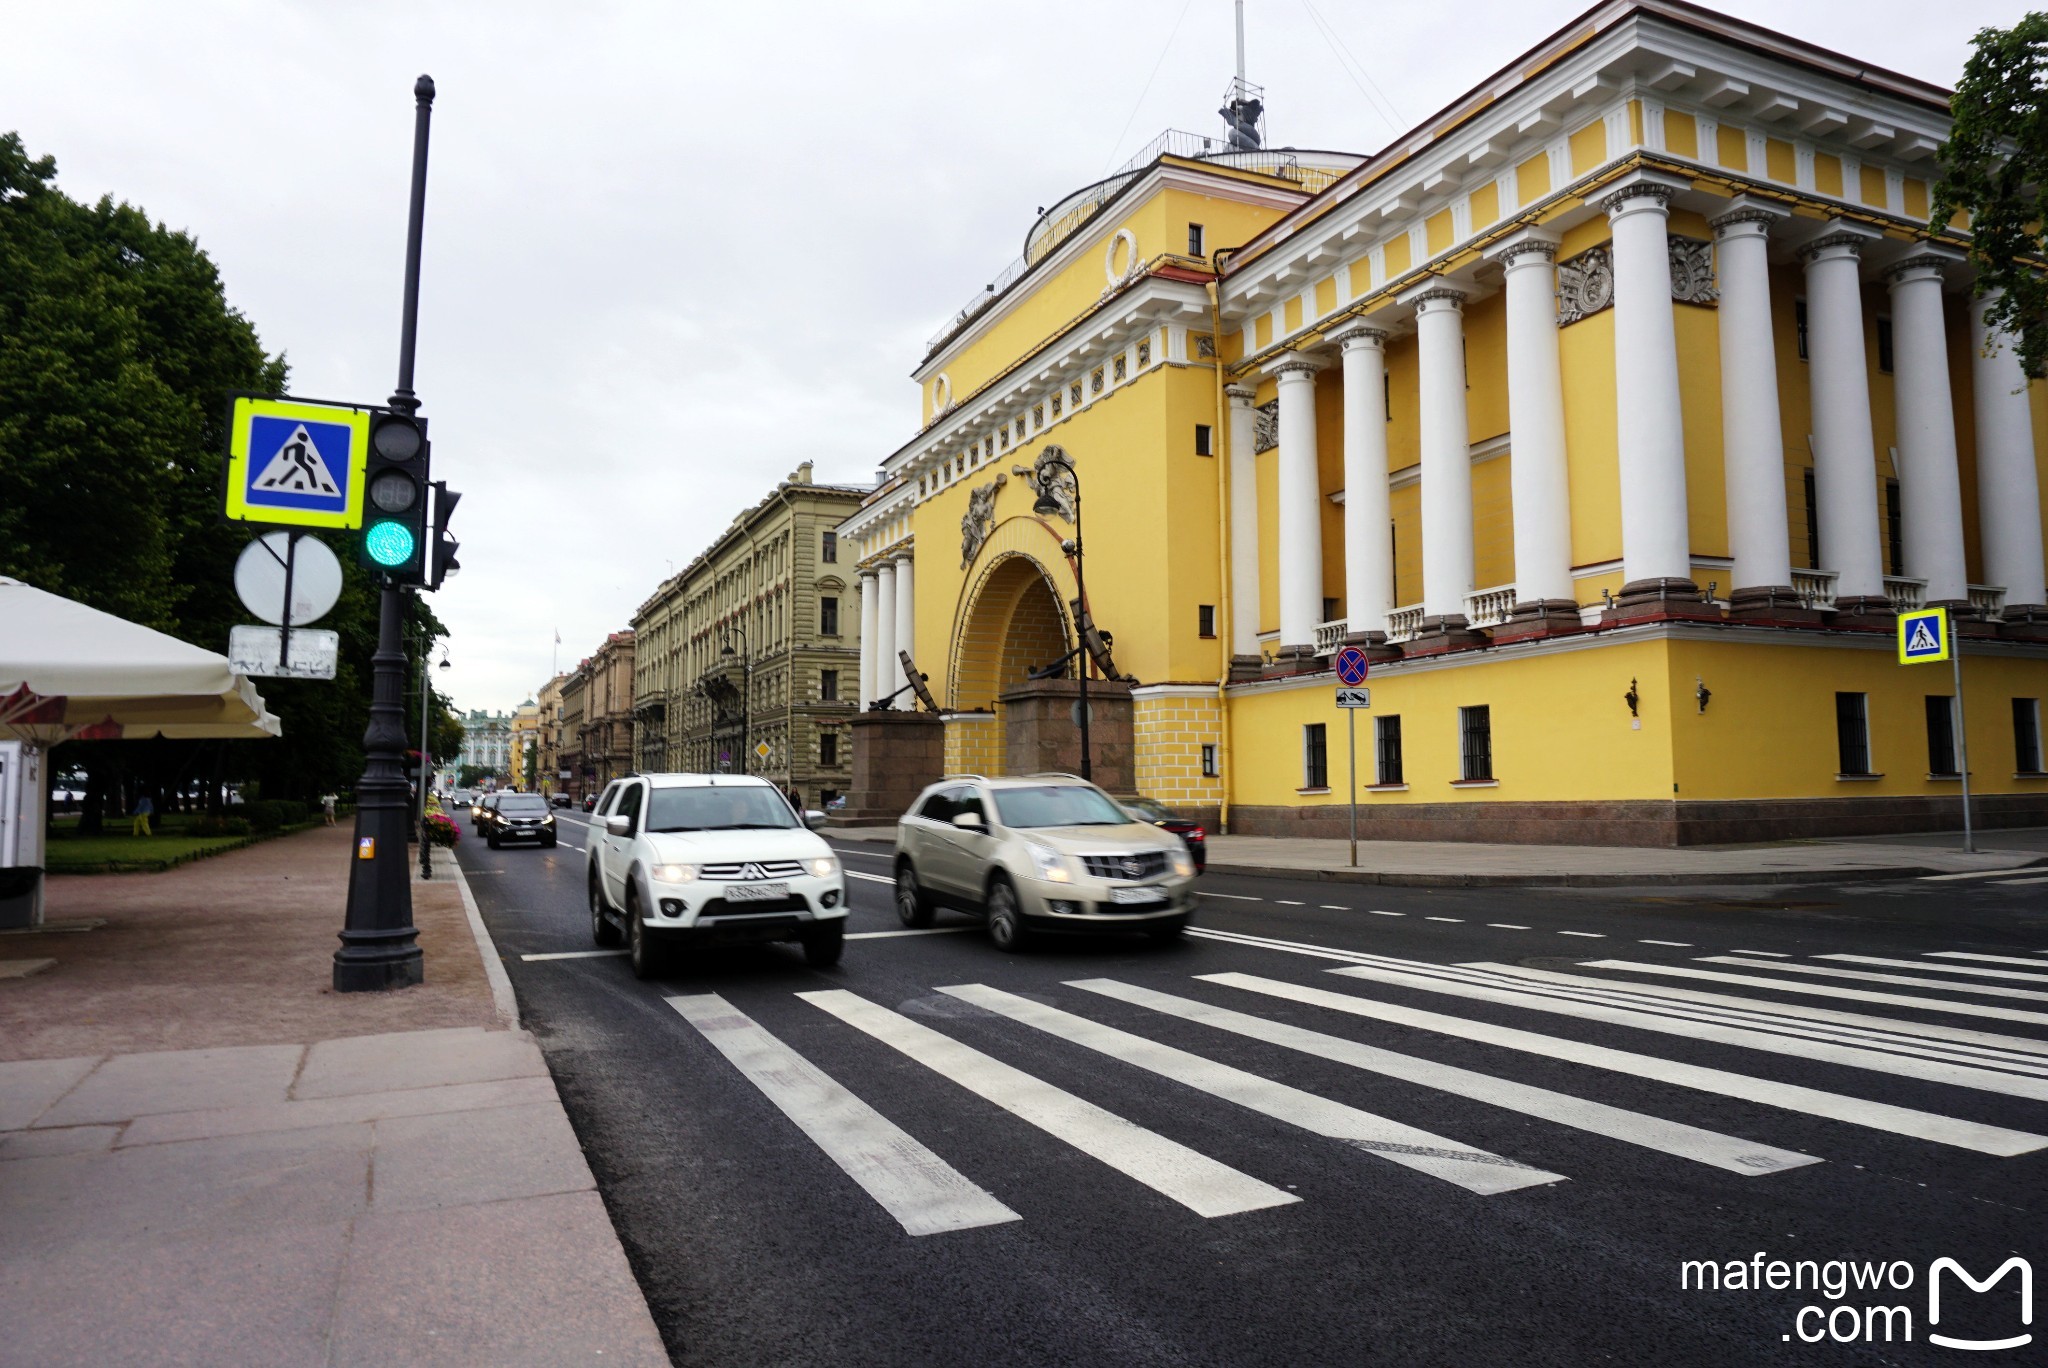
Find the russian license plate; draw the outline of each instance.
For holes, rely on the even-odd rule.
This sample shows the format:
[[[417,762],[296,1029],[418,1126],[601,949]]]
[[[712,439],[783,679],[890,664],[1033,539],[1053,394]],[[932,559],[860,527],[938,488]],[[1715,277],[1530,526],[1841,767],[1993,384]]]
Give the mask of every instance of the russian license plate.
[[[1111,901],[1116,904],[1135,905],[1151,904],[1166,901],[1167,897],[1165,890],[1157,886],[1139,886],[1137,887],[1117,887],[1110,890]]]
[[[730,885],[725,891],[724,898],[726,902],[748,902],[779,900],[788,897],[788,888],[786,882],[760,882]]]

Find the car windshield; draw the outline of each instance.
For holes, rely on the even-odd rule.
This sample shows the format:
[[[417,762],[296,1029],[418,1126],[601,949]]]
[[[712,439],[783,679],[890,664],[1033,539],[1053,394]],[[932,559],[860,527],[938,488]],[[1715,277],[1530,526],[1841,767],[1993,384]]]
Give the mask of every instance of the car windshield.
[[[1130,824],[1132,817],[1093,787],[1067,784],[995,789],[995,801],[1002,824],[1012,828],[1028,828]]]
[[[499,812],[509,814],[521,814],[547,811],[545,801],[537,795],[511,795],[499,800],[497,805]]]
[[[792,809],[774,789],[757,785],[715,785],[652,789],[646,829],[651,832],[678,832],[745,829],[787,829],[797,825]]]
[[[1142,820],[1151,821],[1172,820],[1174,815],[1155,800],[1141,797],[1121,800],[1121,805]]]

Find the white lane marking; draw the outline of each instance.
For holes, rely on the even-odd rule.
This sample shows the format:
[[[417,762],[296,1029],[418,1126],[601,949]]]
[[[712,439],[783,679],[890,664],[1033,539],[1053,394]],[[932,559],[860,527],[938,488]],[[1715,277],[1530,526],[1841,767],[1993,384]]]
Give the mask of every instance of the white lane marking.
[[[1948,881],[1995,878],[2017,872],[2026,866],[2016,866],[1998,870],[1976,871],[1928,876],[1920,876],[1920,881]]]
[[[2028,886],[2048,883],[2048,876],[2003,880],[1996,881],[1996,886]]]
[[[949,926],[944,927],[890,930],[845,934],[843,939],[850,940],[907,937],[955,933],[981,929],[977,926]]]
[[[1370,915],[1375,915],[1391,917],[1399,917],[1407,915],[1401,912],[1378,910],[1370,910]]]
[[[841,870],[848,877],[865,881],[889,884],[895,883],[893,877],[866,873],[861,871]]]
[[[581,853],[586,848],[578,846],[573,843],[558,838],[558,844],[571,850]]]
[[[1464,919],[1439,916],[1426,916],[1425,920],[1436,922],[1453,923],[1462,923]]]
[[[1578,931],[1564,930],[1557,933],[1561,935],[1585,938],[1606,938],[1604,933],[1590,933]]]
[[[1278,899],[1273,900],[1280,905],[1297,906],[1305,906],[1304,902],[1296,900]]]
[[[1356,952],[1334,950],[1285,942],[1276,942],[1237,933],[1224,932],[1209,928],[1189,927],[1186,935],[1216,940],[1231,944],[1246,945],[1350,963],[1362,962],[1365,957]]]
[[[1629,1027],[1696,1040],[1707,1040],[1759,1051],[1845,1065],[1897,1077],[1907,1077],[2006,1095],[2048,1100],[2048,1079],[2030,1077],[1756,1029],[1721,1024],[1704,1013],[1663,1014],[1603,1001],[1589,994],[1568,994],[1517,982],[1507,975],[1465,978],[1371,965],[1355,965],[1332,969],[1332,973]]]
[[[1346,911],[1350,910],[1347,906],[1323,904],[1318,906],[1322,910],[1335,910]]]
[[[520,955],[521,961],[534,962],[623,956],[630,952],[623,949],[607,949],[569,952],[561,952],[526,954]]]
[[[1823,960],[1856,963],[1895,968],[1908,968],[1922,971],[2039,983],[2048,983],[2048,972],[2034,973],[1960,965],[1932,964],[1924,961],[1845,954],[1828,954],[1815,957]]]
[[[1654,984],[1595,983],[1580,977],[1512,967],[1486,966],[1515,976],[1562,984],[1578,992],[1590,987],[1609,997],[1639,996],[1703,1003],[1730,1017],[1766,1023],[1775,1018],[1834,1023],[1854,1028],[1853,1035],[1874,1041],[1881,1037],[1959,1042],[1973,1047],[1963,1053],[2048,1058],[2048,1042],[1958,1027],[1922,1024],[1891,1018],[1792,1003],[1781,1003]],[[1915,1007],[1927,1010],[2008,1019],[2008,1015],[2048,1023],[2048,1015],[1976,1004],[1689,968],[1683,966],[1611,960],[1586,962],[1580,967],[1612,969],[1766,988],[1775,991]],[[1770,965],[1773,970],[1797,967]],[[2027,1067],[2042,1063],[2036,1058]]]
[[[846,990],[822,990],[796,995],[973,1093],[1201,1215],[1215,1217],[1294,1203],[1301,1199],[1241,1172]]]
[[[1518,924],[1494,923],[1487,923],[1488,927],[1495,929],[1504,929],[1527,930],[1532,929],[1530,926]]]
[[[1692,943],[1677,942],[1653,939],[1642,939],[1637,943],[1680,948],[1693,948]]]
[[[1793,957],[1784,952],[1772,952],[1741,949],[1730,950],[1730,953],[1756,956],[1760,957],[1786,959]]]
[[[1929,958],[1963,960],[1975,962],[1984,962],[2004,964],[2038,966],[2038,960],[2015,956],[2008,956],[1956,951],[1930,952]]]
[[[1327,1138],[1343,1141],[1383,1158],[1486,1196],[1559,1181],[1565,1178],[1263,1077],[984,985],[962,985],[938,990],[1065,1040]]]
[[[1260,898],[1241,895],[1232,895],[1199,890],[1198,896],[1202,897],[1227,900],[1254,902],[1265,901]]]
[[[1200,975],[1203,980],[1376,1020],[1430,1031],[1570,1063],[1582,1064],[1640,1078],[2003,1157],[2011,1157],[2048,1147],[2047,1137],[1761,1078],[1484,1022],[1405,1007],[1343,993],[1239,973]]]
[[[1986,984],[1958,982],[1900,974],[1892,974],[1800,964],[1754,961],[1731,955],[1699,957],[1697,962],[1727,965],[1848,980],[1884,983],[2027,1000],[2048,1001],[2048,991],[2043,991]]]
[[[1093,992],[1191,1021],[1379,1074],[1749,1176],[1820,1163],[1818,1158],[1490,1075],[1451,1066],[1108,979],[1073,981],[1066,986]]]
[[[913,1237],[1021,1220],[1017,1214],[777,1038],[715,994],[667,998],[667,1002]]]

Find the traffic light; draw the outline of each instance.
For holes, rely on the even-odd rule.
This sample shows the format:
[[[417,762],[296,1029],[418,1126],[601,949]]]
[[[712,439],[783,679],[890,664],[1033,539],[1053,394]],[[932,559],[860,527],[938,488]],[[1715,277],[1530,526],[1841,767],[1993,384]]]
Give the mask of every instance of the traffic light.
[[[455,554],[460,544],[448,534],[447,528],[452,512],[462,497],[459,492],[449,490],[445,482],[435,481],[432,486],[435,496],[434,538],[430,548],[426,588],[438,590],[447,576],[459,570],[460,566]]]
[[[425,581],[430,447],[425,419],[389,410],[376,410],[371,420],[365,491],[365,521],[361,549],[362,564],[400,584],[421,584]]]

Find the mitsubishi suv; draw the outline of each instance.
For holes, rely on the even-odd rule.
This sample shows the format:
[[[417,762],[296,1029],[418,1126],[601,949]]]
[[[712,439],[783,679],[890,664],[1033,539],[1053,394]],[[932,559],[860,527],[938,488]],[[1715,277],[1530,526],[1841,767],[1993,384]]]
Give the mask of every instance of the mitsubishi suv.
[[[808,825],[824,817],[807,812],[801,822],[776,787],[757,777],[701,774],[635,774],[611,782],[597,799],[588,837],[587,892],[593,938],[601,948],[626,944],[636,977],[657,975],[670,946],[798,941],[810,966],[827,968],[840,960],[848,907],[840,861]]]
[[[907,927],[928,926],[939,903],[980,911],[998,949],[1020,950],[1036,932],[1090,933],[1140,930],[1163,942],[1180,937],[1193,913],[1195,864],[1180,838],[1133,816],[1093,784],[1071,775],[1043,774],[1013,778],[954,775],[927,788],[898,823],[894,897],[899,917]]]

